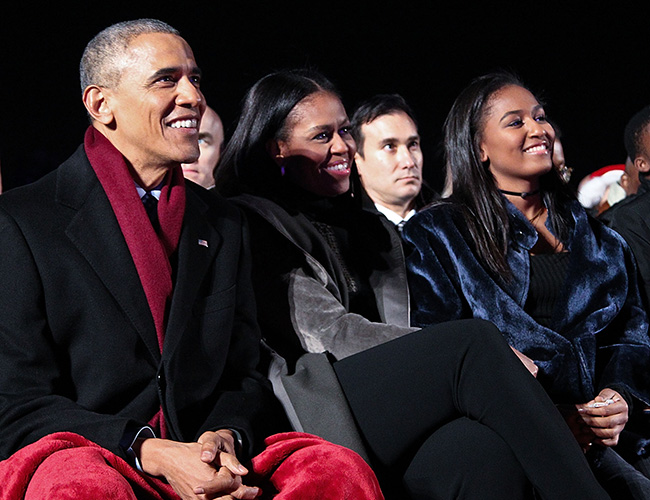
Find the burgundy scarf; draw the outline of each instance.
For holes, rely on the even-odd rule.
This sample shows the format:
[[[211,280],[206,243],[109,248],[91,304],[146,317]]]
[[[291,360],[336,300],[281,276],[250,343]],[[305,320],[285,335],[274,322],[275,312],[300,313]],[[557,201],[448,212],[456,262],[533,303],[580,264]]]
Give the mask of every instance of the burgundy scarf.
[[[161,353],[163,348],[168,306],[171,300],[173,288],[170,257],[177,248],[181,230],[185,206],[185,188],[183,175],[180,165],[169,172],[166,176],[157,207],[160,229],[160,234],[156,233],[148,217],[123,156],[104,135],[91,126],[86,132],[84,143],[86,154],[110,202],[132,257],[147,299],[153,317]],[[160,430],[161,436],[167,432],[160,411],[151,423]]]

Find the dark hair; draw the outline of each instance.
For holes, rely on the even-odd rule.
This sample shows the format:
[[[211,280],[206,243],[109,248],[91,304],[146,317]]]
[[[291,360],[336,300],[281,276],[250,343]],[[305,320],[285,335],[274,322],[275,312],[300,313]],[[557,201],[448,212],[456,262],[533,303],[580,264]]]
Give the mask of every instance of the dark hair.
[[[624,143],[627,154],[632,161],[632,162],[641,154],[648,154],[649,152],[645,151],[643,144],[643,136],[646,128],[650,123],[650,106],[647,106],[634,114],[627,124],[624,131]]]
[[[444,140],[447,174],[450,178],[453,199],[461,211],[479,257],[492,273],[507,280],[512,275],[505,258],[511,237],[509,221],[505,198],[499,190],[488,163],[481,162],[481,136],[493,96],[505,87],[516,86],[527,88],[516,75],[503,71],[482,76],[471,82],[456,99],[446,119],[444,127],[445,136]],[[540,178],[540,189],[551,220],[551,226],[557,238],[563,242],[567,242],[571,222],[566,210],[566,205],[573,195],[559,176],[557,169],[553,168]]]
[[[364,101],[356,108],[351,119],[351,133],[357,145],[357,151],[363,158],[363,144],[365,139],[362,132],[362,125],[367,124],[382,116],[402,112],[406,114],[414,123],[417,129],[417,121],[412,110],[403,97],[398,94],[380,94]]]
[[[287,130],[287,117],[297,104],[312,94],[323,91],[339,96],[334,85],[317,71],[306,69],[279,71],[268,75],[256,82],[246,94],[237,126],[223,153],[220,164],[215,173],[215,179],[217,190],[227,196],[238,194],[245,189],[255,193],[262,189],[268,189],[277,184],[281,176],[281,171],[267,151],[268,141],[286,138]]]

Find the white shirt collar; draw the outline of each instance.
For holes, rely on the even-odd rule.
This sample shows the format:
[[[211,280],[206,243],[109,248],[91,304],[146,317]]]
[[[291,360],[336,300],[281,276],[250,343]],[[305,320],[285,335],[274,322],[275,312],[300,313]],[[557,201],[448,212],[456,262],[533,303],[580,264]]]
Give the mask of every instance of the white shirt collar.
[[[160,199],[161,191],[163,184],[164,183],[162,183],[157,186],[151,190],[149,192],[158,200]],[[136,182],[136,189],[140,198],[142,198],[147,192],[144,188],[140,187]]]
[[[385,216],[390,221],[394,224],[397,225],[402,222],[405,222],[411,218],[416,213],[415,209],[410,210],[407,214],[403,217],[391,210],[379,204],[375,203],[376,209]]]

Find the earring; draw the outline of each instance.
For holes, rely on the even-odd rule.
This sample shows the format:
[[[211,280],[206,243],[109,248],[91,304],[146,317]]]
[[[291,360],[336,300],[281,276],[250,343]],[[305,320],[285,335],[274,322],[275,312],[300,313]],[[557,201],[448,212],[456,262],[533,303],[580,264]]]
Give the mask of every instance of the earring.
[[[564,182],[567,183],[569,182],[573,171],[573,169],[565,165],[564,165],[559,169],[560,175],[561,177]]]
[[[284,176],[285,174],[285,169],[283,164],[280,165],[280,170],[281,176]],[[285,158],[282,154],[278,154],[274,156],[276,160],[282,160]]]

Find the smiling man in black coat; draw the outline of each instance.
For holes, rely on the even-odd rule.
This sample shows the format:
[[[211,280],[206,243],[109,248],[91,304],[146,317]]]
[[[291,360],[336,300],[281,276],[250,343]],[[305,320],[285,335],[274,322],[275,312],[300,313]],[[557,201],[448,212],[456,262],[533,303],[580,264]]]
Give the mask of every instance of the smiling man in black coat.
[[[124,489],[122,498],[194,498],[256,498],[261,490],[251,485],[240,460],[249,458],[281,417],[266,379],[255,370],[259,356],[259,336],[251,290],[245,230],[239,211],[217,195],[183,179],[181,163],[192,163],[199,155],[199,124],[206,105],[200,89],[200,73],[190,48],[174,28],[154,19],[115,24],[100,33],[87,46],[80,66],[83,101],[91,121],[82,146],[55,171],[34,184],[2,194],[0,204],[0,458],[12,457],[0,465],[2,487],[15,487],[15,466],[25,467],[31,495],[37,498],[107,498],[107,490]],[[106,472],[106,462],[122,473],[117,477]],[[369,483],[376,482],[368,468]]]

